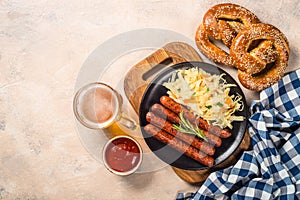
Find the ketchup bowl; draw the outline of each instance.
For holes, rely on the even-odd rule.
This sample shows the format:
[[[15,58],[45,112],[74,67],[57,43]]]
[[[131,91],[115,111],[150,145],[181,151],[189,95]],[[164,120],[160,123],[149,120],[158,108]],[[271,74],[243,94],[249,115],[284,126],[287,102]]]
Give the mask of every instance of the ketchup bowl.
[[[107,142],[104,147],[102,157],[103,155],[103,162],[105,166],[108,170],[114,174],[118,175],[123,176],[129,175],[135,172],[139,167],[142,161],[142,149],[140,145],[136,140],[131,137],[123,135],[124,136],[118,136],[114,137]]]

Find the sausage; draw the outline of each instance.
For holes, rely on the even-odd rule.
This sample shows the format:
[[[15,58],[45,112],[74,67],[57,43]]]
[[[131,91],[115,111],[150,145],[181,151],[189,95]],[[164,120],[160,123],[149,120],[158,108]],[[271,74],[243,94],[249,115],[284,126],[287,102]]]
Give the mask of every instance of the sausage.
[[[165,119],[173,123],[174,123],[178,124],[180,120],[178,115],[176,114],[172,111],[159,104],[155,104],[151,107],[151,111],[160,116],[164,119]],[[212,146],[220,147],[222,143],[222,140],[218,137],[212,134],[209,134],[207,131],[203,130],[200,126],[200,128],[202,131],[202,132],[206,137],[206,138],[210,144],[214,145]],[[167,130],[166,130],[167,132],[169,131]]]
[[[219,127],[218,126],[210,125],[204,120],[196,115],[185,107],[175,101],[171,98],[167,96],[162,96],[160,99],[160,101],[164,106],[177,114],[178,114],[181,112],[183,112],[184,117],[186,118],[193,123],[198,125],[200,128],[205,130],[212,134],[213,134],[222,138],[227,138],[231,136],[231,134],[230,132]]]
[[[202,151],[207,154],[212,156],[215,152],[215,148],[206,142],[199,138],[194,135],[191,135],[179,132],[172,124],[164,119],[157,116],[153,113],[152,112],[148,112],[146,115],[146,120],[152,124],[163,130],[172,135],[180,139],[190,145]]]
[[[210,125],[208,128],[208,132],[212,133],[216,133],[216,135],[217,135],[221,138],[227,138],[231,136],[231,133],[227,130],[223,129],[218,126],[216,126]]]
[[[149,111],[146,115],[146,120],[151,123],[163,129],[167,132],[173,135],[176,135],[178,131],[176,130],[178,129],[174,128],[172,124],[164,119],[160,119],[152,113],[149,113]],[[210,134],[206,131],[205,130],[201,130],[204,135],[205,135],[208,142],[210,144],[214,146],[219,147],[221,146],[222,142],[221,138],[218,137],[212,134]],[[177,137],[179,137],[182,135],[186,135],[188,134],[180,133],[179,131],[180,136]]]
[[[172,123],[179,124],[180,120],[178,114],[175,113],[167,108],[166,108],[163,106],[157,103],[153,105],[152,105],[150,110],[154,113]]]
[[[219,137],[213,134],[210,134],[208,131],[202,130],[202,132],[206,137],[207,141],[212,145],[218,147],[220,147],[222,144],[222,139]]]
[[[200,151],[196,148],[192,146],[190,146],[184,142],[171,135],[155,126],[151,124],[147,124],[144,128],[145,132],[151,135],[152,135],[158,140],[170,146],[176,150],[181,153],[183,153],[187,156],[195,160],[204,165],[209,167],[213,166],[214,162],[214,159],[210,156],[207,155]]]
[[[184,117],[188,119],[190,121],[195,124],[198,124],[199,127],[205,130],[208,130],[209,126],[207,122],[204,120],[200,118],[197,120],[198,117],[193,113],[183,106],[175,101],[171,98],[167,96],[162,96],[160,99],[160,101],[164,106],[177,114],[178,114],[181,112],[183,112]]]
[[[176,134],[179,138],[183,137],[185,138],[188,137],[195,138],[195,137],[184,133],[179,132],[171,123],[162,118],[161,118],[150,112],[149,111],[146,115],[146,120],[151,123],[155,125],[169,133],[175,136]],[[221,138],[218,137],[212,134],[209,134],[207,131],[201,130],[204,135],[205,135],[208,142],[210,144],[214,146],[219,147],[221,146],[222,142]],[[203,141],[200,138],[196,137],[197,140]]]
[[[167,96],[162,96],[160,99],[160,101],[162,104],[163,105],[167,108],[171,110],[177,114],[179,114],[182,110],[183,112],[184,107],[180,105],[180,104],[176,102],[171,98]]]

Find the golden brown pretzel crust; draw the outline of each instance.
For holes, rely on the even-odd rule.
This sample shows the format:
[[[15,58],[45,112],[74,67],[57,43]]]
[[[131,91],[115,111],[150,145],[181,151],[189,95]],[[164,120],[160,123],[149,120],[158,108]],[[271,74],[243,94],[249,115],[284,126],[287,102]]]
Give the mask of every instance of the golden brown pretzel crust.
[[[202,24],[198,27],[195,38],[196,44],[199,50],[206,56],[216,63],[220,63],[229,66],[234,66],[234,63],[232,59],[229,54],[217,46],[212,43],[209,39],[209,37],[207,33],[204,28],[203,24]]]
[[[251,90],[260,91],[266,88],[275,83],[283,76],[288,63],[289,55],[289,47],[287,39],[281,31],[275,27],[269,24],[255,24],[250,27],[243,30],[239,33],[233,41],[230,51],[230,54],[235,61],[235,64],[238,69],[238,77],[243,86]],[[250,49],[251,44],[256,41],[260,42],[256,48]]]
[[[218,26],[223,22],[226,22],[229,26],[231,30],[231,34],[235,34],[235,35],[240,31],[246,27],[248,27],[252,24],[257,23],[259,23],[259,19],[252,12],[245,8],[241,6],[234,4],[229,3],[225,3],[223,4],[219,4],[212,7],[208,10],[204,16],[203,21],[203,22],[205,29],[211,37],[217,40],[221,40],[222,39],[221,34],[222,36],[222,27]]]
[[[234,4],[226,3],[224,4],[219,4],[212,7],[207,11],[203,18],[203,23],[198,28],[195,37],[195,39],[197,46],[201,52],[215,62],[229,66],[234,66],[233,60],[227,52],[218,47],[210,41],[210,39],[221,40],[229,49],[233,40],[240,31],[254,23],[259,23],[259,19],[250,11],[245,8]]]

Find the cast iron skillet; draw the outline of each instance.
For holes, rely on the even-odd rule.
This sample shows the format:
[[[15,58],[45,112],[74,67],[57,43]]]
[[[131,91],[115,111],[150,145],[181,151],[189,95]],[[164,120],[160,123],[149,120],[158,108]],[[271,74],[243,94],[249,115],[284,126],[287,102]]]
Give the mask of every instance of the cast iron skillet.
[[[213,65],[207,63],[199,62],[183,62],[185,63],[180,63],[167,68],[167,69],[158,74],[151,82],[143,95],[139,112],[140,113],[139,118],[142,133],[145,141],[151,150],[163,161],[169,164],[174,167],[189,170],[198,170],[207,168],[207,167],[190,158],[159,141],[150,135],[146,133],[143,127],[149,123],[146,120],[146,115],[152,105],[156,103],[160,103],[159,98],[164,95],[167,95],[167,90],[162,84],[165,82],[167,82],[174,72],[175,74],[178,69],[186,69],[195,67],[200,68],[211,74],[226,74],[224,77],[228,83],[233,83],[238,87],[232,87],[229,95],[238,93],[238,94],[242,95],[244,105],[244,109],[235,113],[237,115],[245,116],[245,120],[242,122],[234,122],[232,131],[231,129],[232,136],[226,139],[222,139],[222,144],[220,148],[216,148],[216,152],[214,156],[215,162],[214,166],[217,165],[228,158],[237,148],[241,142],[245,133],[247,124],[247,111],[248,111],[245,97],[241,89],[236,81],[227,73],[223,70]]]

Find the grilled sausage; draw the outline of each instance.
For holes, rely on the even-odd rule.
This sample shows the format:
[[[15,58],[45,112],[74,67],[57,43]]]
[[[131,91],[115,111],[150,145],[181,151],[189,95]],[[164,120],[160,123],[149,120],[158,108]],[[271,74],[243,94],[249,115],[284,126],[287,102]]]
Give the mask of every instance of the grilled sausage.
[[[179,124],[180,120],[178,114],[177,114],[165,107],[157,103],[151,106],[151,111],[157,115],[163,118],[172,123]]]
[[[190,145],[200,150],[206,154],[213,156],[215,152],[215,148],[206,142],[199,138],[194,136],[195,135],[191,135],[179,132],[172,124],[164,119],[157,116],[153,113],[152,112],[148,112],[146,115],[146,120],[152,124],[163,130],[172,135],[180,139]]]
[[[191,146],[164,131],[151,124],[147,124],[144,128],[144,129],[148,134],[152,135],[158,140],[170,146],[176,150],[181,153],[183,153],[187,156],[195,160],[204,165],[209,167],[213,166],[214,162],[214,160],[212,157],[205,154],[198,150],[198,149]]]
[[[173,123],[178,124],[180,120],[178,115],[172,111],[159,104],[155,104],[151,107],[151,111],[165,119]],[[213,145],[213,146],[220,147],[222,143],[222,140],[217,136],[213,134],[211,134],[203,128],[202,127],[198,127],[202,130],[202,132],[206,137],[209,143]],[[214,131],[213,129],[212,132]],[[214,128],[213,126],[212,128]]]
[[[216,135],[217,135],[221,138],[227,138],[231,136],[231,133],[227,130],[223,129],[218,126],[216,126],[210,125],[208,128],[208,132],[212,133],[216,133]]]
[[[231,134],[230,132],[219,127],[218,126],[210,125],[204,120],[201,118],[197,116],[192,112],[180,104],[175,101],[171,98],[167,96],[162,96],[160,99],[160,101],[164,106],[177,114],[178,114],[181,112],[183,112],[184,117],[186,118],[193,123],[198,125],[200,128],[205,130],[212,134],[213,134],[222,138],[227,138],[231,136]]]
[[[183,137],[191,137],[191,135],[188,135],[180,132],[169,122],[162,118],[160,118],[154,114],[150,112],[149,111],[146,115],[146,120],[151,123],[155,125],[169,133],[175,136],[177,133],[178,137],[182,136]],[[212,134],[210,134],[206,131],[205,130],[201,130],[204,135],[205,135],[208,142],[210,144],[213,146],[220,147],[222,143],[222,139]],[[197,137],[195,137],[199,140],[202,140]],[[193,135],[192,137],[194,138]]]

